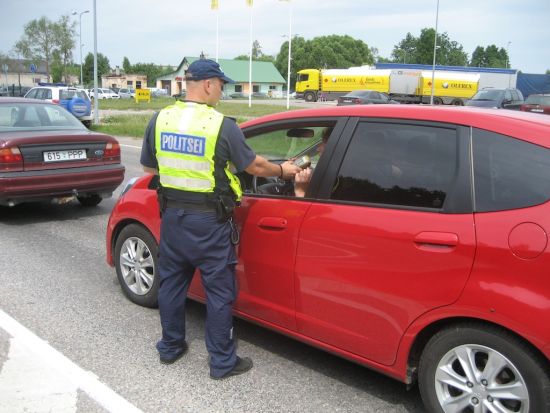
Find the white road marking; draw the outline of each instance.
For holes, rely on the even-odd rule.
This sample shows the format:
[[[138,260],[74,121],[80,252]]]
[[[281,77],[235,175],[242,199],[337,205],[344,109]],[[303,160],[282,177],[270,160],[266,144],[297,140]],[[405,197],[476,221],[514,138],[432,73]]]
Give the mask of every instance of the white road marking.
[[[119,395],[99,380],[92,372],[83,370],[77,365],[0,309],[0,328],[4,329],[12,338],[7,360],[0,373],[0,412],[12,413],[25,412],[59,412],[76,413],[77,389],[82,390],[109,412],[143,413],[142,411]]]

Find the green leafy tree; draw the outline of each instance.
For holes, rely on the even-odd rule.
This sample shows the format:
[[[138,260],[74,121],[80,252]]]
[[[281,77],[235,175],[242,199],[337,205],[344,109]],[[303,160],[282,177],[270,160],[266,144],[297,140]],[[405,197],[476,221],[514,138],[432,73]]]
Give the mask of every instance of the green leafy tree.
[[[55,49],[56,43],[55,24],[44,16],[37,20],[33,20],[24,26],[24,33],[20,40],[16,42],[14,49],[27,59],[37,62],[44,62],[46,67],[48,78],[50,74],[50,68],[53,58],[53,53]]]
[[[407,33],[406,37],[394,47],[392,54],[393,62],[417,64],[432,64],[434,48],[435,30],[431,28],[422,29],[419,37],[415,37],[411,33]],[[436,65],[443,65],[466,66],[468,62],[468,55],[464,51],[462,46],[457,42],[450,39],[447,33],[440,33],[437,37]]]
[[[274,56],[263,54],[261,46],[258,40],[253,41],[252,50],[252,60],[255,61],[261,61],[274,62],[275,60]],[[235,60],[249,60],[249,56],[248,54],[244,54],[238,56],[233,59]]]
[[[506,50],[503,48],[499,48],[494,44],[488,46],[484,48],[481,46],[477,46],[472,55],[472,58],[470,62],[470,66],[479,67],[486,67],[505,68],[509,66],[509,57]]]
[[[75,22],[71,23],[69,15],[63,15],[57,22],[53,22],[44,16],[37,20],[33,20],[26,24],[24,28],[24,33],[18,42],[14,45],[14,51],[26,59],[38,64],[45,62],[47,75],[53,74],[54,80],[59,81],[64,79],[66,82],[67,68],[72,62],[72,51],[75,46]]]
[[[131,73],[136,74],[147,75],[147,85],[150,87],[156,87],[156,78],[170,71],[163,67],[164,66],[157,65],[153,63],[137,63],[131,66]]]
[[[123,62],[122,64],[124,72],[127,73],[127,74],[132,72],[132,68],[129,59],[126,57],[123,58]]]
[[[83,64],[83,82],[88,85],[93,86],[94,81],[93,77],[94,73],[94,56],[92,53],[88,53]],[[97,53],[97,65],[98,85],[101,85],[101,76],[110,73],[110,64],[108,58],[101,53]]]
[[[291,84],[295,84],[297,71],[308,68],[348,68],[352,66],[370,65],[374,64],[374,57],[368,45],[361,40],[357,40],[349,36],[331,35],[314,38],[306,41],[304,38],[296,36],[292,39],[291,64]],[[275,65],[284,78],[287,79],[288,55],[288,40],[282,44],[282,46],[275,60]]]
[[[418,63],[416,57],[416,51],[418,39],[415,38],[411,33],[407,33],[406,37],[397,45],[394,48],[392,54],[393,61],[397,63]]]
[[[75,46],[74,38],[76,34],[75,29],[76,22],[71,23],[68,15],[60,17],[59,21],[53,25],[54,43],[55,44],[54,51],[54,58],[56,55],[61,65],[61,76],[66,83],[68,81],[67,74],[68,74],[67,70],[72,61],[73,56],[72,52]]]

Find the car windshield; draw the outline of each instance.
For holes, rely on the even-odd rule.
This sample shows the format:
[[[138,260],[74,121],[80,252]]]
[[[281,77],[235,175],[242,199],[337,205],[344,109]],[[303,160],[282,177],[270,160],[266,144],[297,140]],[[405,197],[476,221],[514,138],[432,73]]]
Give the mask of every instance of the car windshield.
[[[526,99],[525,103],[528,104],[532,104],[545,105],[550,106],[550,94],[549,96],[537,95],[531,95]]]
[[[0,103],[0,132],[10,132],[23,130],[27,131],[32,130],[87,130],[81,122],[59,105],[10,102]]]
[[[503,91],[501,90],[481,90],[476,93],[472,99],[473,100],[498,100],[502,95]]]
[[[367,90],[356,90],[358,91],[353,91],[345,95],[345,97],[368,97],[369,95],[369,91]]]

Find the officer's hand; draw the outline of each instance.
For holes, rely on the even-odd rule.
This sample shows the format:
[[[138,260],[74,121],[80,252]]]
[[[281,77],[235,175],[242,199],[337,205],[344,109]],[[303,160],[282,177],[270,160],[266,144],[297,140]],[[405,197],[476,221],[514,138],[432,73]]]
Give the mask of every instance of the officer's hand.
[[[286,161],[279,165],[281,165],[283,173],[282,176],[283,179],[287,180],[293,177],[299,172],[301,171],[301,168],[293,163],[293,161]]]

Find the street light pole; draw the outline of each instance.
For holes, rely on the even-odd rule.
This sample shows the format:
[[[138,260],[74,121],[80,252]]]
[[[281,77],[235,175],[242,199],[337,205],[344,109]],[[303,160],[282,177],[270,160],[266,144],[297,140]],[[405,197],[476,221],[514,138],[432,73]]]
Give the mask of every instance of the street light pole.
[[[434,97],[434,81],[435,73],[436,53],[437,45],[438,23],[439,0],[437,0],[436,17],[435,31],[434,44],[433,54],[432,75],[431,86],[430,105],[433,105]]]
[[[290,1],[289,4],[289,38],[288,57],[287,80],[287,110],[289,109],[290,105],[290,90],[291,68],[291,55],[292,33],[292,7]]]
[[[97,60],[97,19],[96,4],[96,0],[93,0],[93,13],[94,27],[93,31],[94,35],[94,71],[93,69],[94,77],[94,123],[95,125],[99,124],[99,120],[98,87],[98,81],[97,77],[98,73]]]
[[[83,80],[82,61],[82,48],[81,27],[81,22],[82,14],[89,13],[89,9],[79,13],[75,11],[72,14],[74,15],[79,14],[79,39],[80,59],[80,85],[82,88],[83,84]]]
[[[508,40],[506,49],[507,57],[507,61],[506,68],[510,68],[510,64],[509,51],[509,47],[511,43],[511,41],[509,41]]]

